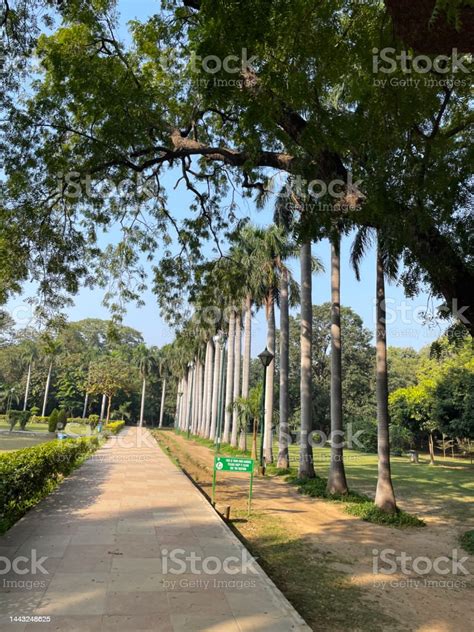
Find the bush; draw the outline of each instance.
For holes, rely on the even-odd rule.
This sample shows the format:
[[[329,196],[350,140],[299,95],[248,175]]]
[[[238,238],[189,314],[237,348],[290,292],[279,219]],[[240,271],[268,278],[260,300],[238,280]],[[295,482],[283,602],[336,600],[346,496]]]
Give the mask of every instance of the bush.
[[[26,425],[30,419],[31,415],[30,411],[24,411],[10,410],[7,415],[7,420],[10,426],[10,430],[11,432],[18,422],[21,430],[25,430]]]
[[[97,426],[99,422],[100,418],[99,415],[89,415],[88,420],[88,422],[92,430],[94,430]]]
[[[105,431],[110,433],[116,435],[122,430],[125,425],[125,421],[121,420],[111,422],[105,425],[104,429]]]
[[[64,476],[68,474],[89,454],[99,446],[99,439],[94,437],[75,439],[55,440],[40,445],[0,455],[0,532],[5,531],[27,511],[52,490]]]
[[[49,424],[49,416],[39,416],[35,414],[34,413],[32,420],[32,422],[36,423],[40,423]]]
[[[89,425],[89,419],[80,417],[71,417],[67,419],[67,424],[71,424]]]
[[[66,410],[62,409],[59,412],[58,416],[57,429],[62,430],[64,430],[66,426],[67,422],[67,414]]]
[[[48,430],[51,434],[52,433],[56,432],[56,430],[58,422],[59,414],[58,412],[55,408],[50,415],[48,421]]]

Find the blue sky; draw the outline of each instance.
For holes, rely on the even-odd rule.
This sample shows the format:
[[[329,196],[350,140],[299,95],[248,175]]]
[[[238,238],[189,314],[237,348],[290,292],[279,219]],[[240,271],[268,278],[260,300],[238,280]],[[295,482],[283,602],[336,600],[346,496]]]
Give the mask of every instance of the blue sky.
[[[411,346],[418,349],[436,339],[442,331],[442,326],[437,325],[431,328],[423,324],[422,312],[428,308],[432,311],[434,306],[430,304],[428,294],[422,294],[414,299],[406,299],[402,288],[390,284],[387,288],[387,304],[389,312],[388,334],[389,344],[396,346]],[[352,307],[363,319],[365,325],[373,332],[374,323],[375,253],[370,249],[361,265],[361,282],[357,281],[349,263],[351,236],[342,239],[342,272],[341,294],[342,304]],[[123,322],[142,332],[147,343],[160,346],[173,340],[173,333],[160,317],[155,297],[149,288],[142,296],[146,306],[139,308],[131,304]],[[77,320],[88,317],[107,318],[111,315],[102,304],[103,291],[84,289],[74,298],[74,306],[66,310],[70,320]],[[322,260],[326,271],[313,277],[313,304],[319,304],[330,300],[329,261],[329,244],[324,241],[313,247],[313,254]],[[121,16],[120,36],[127,39],[126,22],[132,18],[146,18],[154,4],[148,0],[121,0],[118,4]],[[188,212],[191,197],[182,188],[176,191],[169,189],[169,208],[176,217],[183,218]],[[254,224],[267,225],[271,220],[271,206],[258,212],[248,199],[241,200],[240,216],[249,216]],[[28,285],[22,297],[13,298],[8,306],[12,314],[24,324],[29,308],[25,306],[25,298],[34,295],[34,287]],[[265,316],[260,312],[254,318],[253,354],[259,353],[265,347]],[[102,246],[119,237],[119,232],[114,230],[100,240]],[[299,277],[298,261],[289,263],[298,281]],[[178,178],[167,177],[166,182],[172,183]],[[153,264],[146,264],[149,270]]]

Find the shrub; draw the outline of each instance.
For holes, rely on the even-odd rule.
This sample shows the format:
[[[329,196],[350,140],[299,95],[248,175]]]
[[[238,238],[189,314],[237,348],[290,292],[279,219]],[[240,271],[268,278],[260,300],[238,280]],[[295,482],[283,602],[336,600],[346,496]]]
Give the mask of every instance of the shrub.
[[[89,415],[88,420],[88,422],[92,430],[96,428],[98,424],[100,419],[99,415]]]
[[[7,419],[10,426],[10,430],[11,432],[17,423],[20,425],[20,430],[25,430],[26,425],[30,419],[31,415],[29,411],[10,410],[7,415]]]
[[[89,454],[99,446],[99,439],[94,437],[76,439],[54,440],[40,445],[0,455],[0,532],[5,531],[27,511],[52,490],[64,476],[68,474]]]
[[[125,425],[125,421],[121,420],[117,420],[119,421],[110,422],[109,424],[106,424],[104,429],[105,431],[115,435],[119,433]]]
[[[87,418],[77,417],[72,417],[67,419],[67,423],[70,424],[70,423],[73,424],[88,425],[89,424],[89,420]]]
[[[36,423],[40,423],[49,424],[49,416],[44,416],[34,415],[32,419],[33,422]]]
[[[39,407],[35,406],[32,406],[30,410],[32,416],[37,418],[40,411]]]
[[[58,414],[57,429],[62,430],[66,427],[67,421],[67,414],[66,410],[62,409],[61,409]]]
[[[55,408],[50,415],[48,421],[48,430],[51,434],[52,433],[56,432],[56,430],[58,422],[59,414],[58,412]]]

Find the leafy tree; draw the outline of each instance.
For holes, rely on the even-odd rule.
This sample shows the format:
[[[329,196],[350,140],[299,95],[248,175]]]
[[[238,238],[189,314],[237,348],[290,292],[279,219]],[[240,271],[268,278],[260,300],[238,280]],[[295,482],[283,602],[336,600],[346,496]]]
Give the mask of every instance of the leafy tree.
[[[91,364],[87,382],[87,391],[92,394],[100,395],[104,394],[108,400],[107,414],[106,421],[110,421],[110,416],[112,400],[120,390],[128,392],[134,388],[133,380],[128,363],[117,357],[112,356],[98,361]]]

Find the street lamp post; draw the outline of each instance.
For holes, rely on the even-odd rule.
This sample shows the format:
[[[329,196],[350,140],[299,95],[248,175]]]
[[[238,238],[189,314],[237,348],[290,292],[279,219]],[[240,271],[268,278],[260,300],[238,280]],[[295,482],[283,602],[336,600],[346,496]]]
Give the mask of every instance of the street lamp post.
[[[265,473],[265,466],[263,453],[264,441],[264,427],[265,405],[266,378],[267,368],[271,363],[274,357],[274,355],[266,347],[265,350],[258,355],[263,367],[263,385],[261,399],[260,426],[260,433],[261,437],[260,450],[259,473],[263,476]]]
[[[194,362],[190,362],[188,365],[191,374],[190,378],[191,382],[190,387],[189,406],[188,413],[187,436],[188,440],[190,436],[191,421],[192,415],[192,401],[193,397],[194,375]]]
[[[220,345],[221,351],[221,362],[220,373],[219,392],[218,403],[217,424],[215,441],[216,445],[215,452],[219,453],[220,449],[221,433],[223,413],[224,393],[224,384],[226,356],[226,338],[225,333],[221,332],[212,338],[215,343]]]

